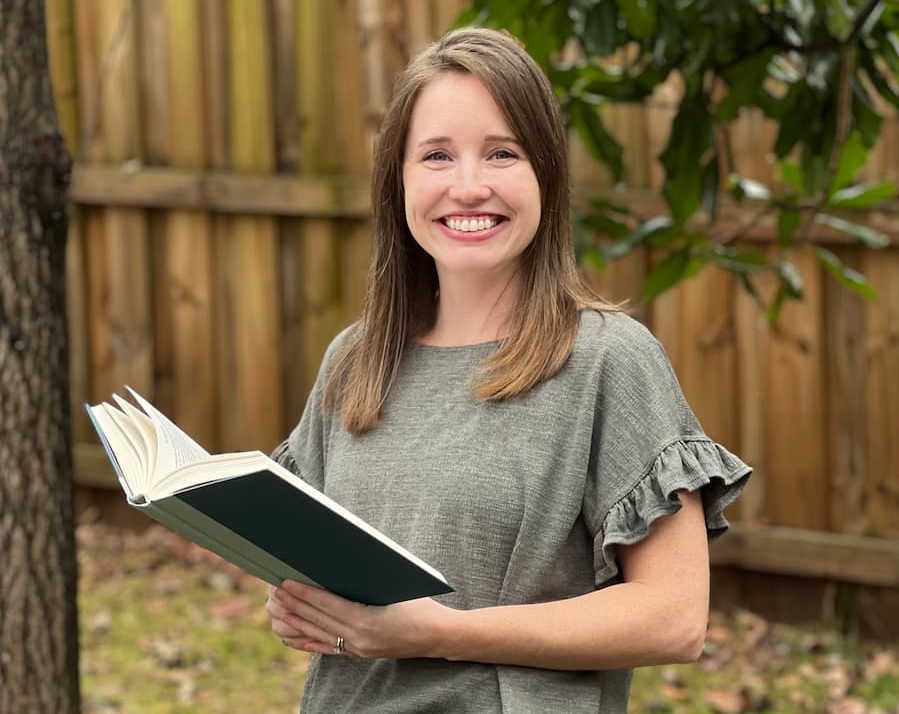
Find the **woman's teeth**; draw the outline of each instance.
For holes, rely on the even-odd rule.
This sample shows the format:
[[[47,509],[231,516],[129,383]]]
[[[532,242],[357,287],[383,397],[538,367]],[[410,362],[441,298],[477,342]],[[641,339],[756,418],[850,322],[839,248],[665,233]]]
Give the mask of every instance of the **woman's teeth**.
[[[449,217],[445,219],[446,225],[451,229],[463,232],[470,232],[483,231],[492,228],[498,224],[500,220],[498,217],[477,217],[463,218]]]

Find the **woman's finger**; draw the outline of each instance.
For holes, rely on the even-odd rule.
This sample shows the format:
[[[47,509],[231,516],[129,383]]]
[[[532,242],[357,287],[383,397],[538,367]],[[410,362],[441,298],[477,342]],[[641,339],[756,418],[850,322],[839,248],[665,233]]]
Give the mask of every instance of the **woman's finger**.
[[[298,621],[303,621],[313,625],[323,632],[338,632],[345,635],[346,631],[352,629],[351,624],[340,620],[330,614],[315,607],[306,601],[295,598],[289,595],[285,597],[279,592],[276,596],[279,606],[284,609],[285,615],[283,619],[292,624]]]

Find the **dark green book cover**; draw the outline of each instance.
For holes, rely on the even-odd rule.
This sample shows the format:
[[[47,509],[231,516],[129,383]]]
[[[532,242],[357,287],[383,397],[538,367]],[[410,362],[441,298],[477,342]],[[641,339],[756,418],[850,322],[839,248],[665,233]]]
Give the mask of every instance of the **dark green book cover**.
[[[354,601],[372,605],[384,605],[399,601],[451,592],[452,588],[353,523],[272,473],[261,471],[253,474],[205,484],[169,497],[180,500],[282,561],[328,590]],[[168,498],[156,502],[162,508]]]

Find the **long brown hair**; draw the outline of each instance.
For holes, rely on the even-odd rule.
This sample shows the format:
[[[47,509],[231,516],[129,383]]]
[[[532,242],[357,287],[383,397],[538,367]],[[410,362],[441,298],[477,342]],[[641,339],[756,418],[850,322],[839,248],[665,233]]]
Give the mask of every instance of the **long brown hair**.
[[[360,322],[347,335],[337,355],[325,390],[325,406],[339,406],[343,428],[352,433],[361,433],[376,426],[381,409],[398,370],[407,341],[430,330],[436,321],[438,280],[434,261],[415,241],[406,223],[403,178],[404,152],[412,111],[421,89],[439,73],[452,72],[474,75],[486,86],[526,154],[537,177],[541,195],[541,218],[534,238],[521,256],[518,299],[509,320],[508,335],[484,365],[480,381],[473,387],[476,398],[499,401],[523,393],[560,371],[572,349],[582,308],[617,309],[597,297],[582,282],[575,266],[570,237],[567,139],[560,109],[548,79],[512,36],[506,32],[466,27],[449,33],[416,56],[399,77],[376,143],[372,184],[375,236],[364,311]]]

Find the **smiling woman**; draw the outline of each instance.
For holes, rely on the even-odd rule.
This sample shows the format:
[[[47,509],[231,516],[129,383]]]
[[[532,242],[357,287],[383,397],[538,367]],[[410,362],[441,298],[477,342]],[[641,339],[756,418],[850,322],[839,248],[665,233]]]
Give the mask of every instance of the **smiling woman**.
[[[566,141],[558,105],[546,77],[509,34],[489,30],[464,29],[451,33],[416,57],[400,78],[377,143],[373,184],[375,243],[364,316],[332,342],[299,425],[273,455],[278,461],[443,572],[457,590],[449,595],[370,608],[291,581],[271,591],[268,606],[273,630],[286,645],[315,653],[302,699],[304,712],[584,712],[614,714],[626,711],[631,666],[694,660],[702,650],[708,609],[708,538],[726,530],[723,509],[739,495],[751,469],[705,435],[685,401],[663,349],[644,327],[592,294],[578,279],[569,233]]]
[[[508,307],[514,304],[520,256],[534,238],[540,219],[540,194],[538,182],[528,157],[513,135],[489,91],[476,76],[448,72],[435,77],[422,90],[413,110],[406,144],[403,177],[407,226],[419,246],[433,258],[442,290],[461,293],[466,283],[478,280],[480,290],[500,289]]]

